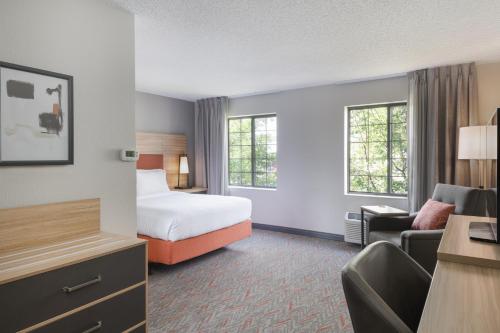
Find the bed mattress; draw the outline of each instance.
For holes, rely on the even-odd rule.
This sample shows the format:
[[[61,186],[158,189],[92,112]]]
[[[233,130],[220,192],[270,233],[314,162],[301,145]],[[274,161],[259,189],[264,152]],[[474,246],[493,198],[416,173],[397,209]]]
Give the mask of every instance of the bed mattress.
[[[169,192],[141,197],[137,199],[137,212],[138,234],[169,241],[176,241],[186,239],[204,234],[234,225],[251,218],[251,201],[245,198],[237,197],[186,193],[170,191]]]

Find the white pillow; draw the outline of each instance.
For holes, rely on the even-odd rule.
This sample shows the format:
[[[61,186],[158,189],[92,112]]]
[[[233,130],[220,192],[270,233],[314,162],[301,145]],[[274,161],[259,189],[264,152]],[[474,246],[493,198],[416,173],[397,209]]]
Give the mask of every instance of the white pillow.
[[[164,171],[163,169],[136,169],[136,172],[139,173],[143,174],[144,173],[158,173]]]
[[[136,178],[137,184],[137,197],[141,197],[154,194],[164,193],[169,191],[169,189],[166,180],[166,172],[162,169],[155,169],[153,170],[137,170]]]

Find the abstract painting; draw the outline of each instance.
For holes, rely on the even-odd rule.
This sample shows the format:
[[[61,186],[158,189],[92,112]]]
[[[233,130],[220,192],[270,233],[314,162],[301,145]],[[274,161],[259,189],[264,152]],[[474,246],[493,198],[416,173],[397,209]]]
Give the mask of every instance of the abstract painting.
[[[54,165],[73,164],[73,80],[72,76],[6,63],[0,61],[0,166],[39,165]]]

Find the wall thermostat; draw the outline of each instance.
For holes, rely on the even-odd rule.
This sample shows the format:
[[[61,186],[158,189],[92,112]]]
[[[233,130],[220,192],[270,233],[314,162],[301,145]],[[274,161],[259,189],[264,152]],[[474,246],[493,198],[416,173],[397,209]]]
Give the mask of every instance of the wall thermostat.
[[[121,151],[121,159],[122,161],[131,162],[136,162],[139,158],[139,153],[135,150],[129,149],[125,149]]]

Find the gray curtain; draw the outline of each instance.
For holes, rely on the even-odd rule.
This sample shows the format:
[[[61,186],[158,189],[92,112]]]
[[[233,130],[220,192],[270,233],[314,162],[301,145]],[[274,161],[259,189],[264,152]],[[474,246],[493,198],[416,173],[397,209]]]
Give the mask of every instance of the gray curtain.
[[[208,188],[208,194],[226,195],[227,191],[227,183],[226,176],[227,164],[226,151],[227,141],[226,120],[228,109],[228,97],[215,97],[196,101],[195,106],[195,185]]]
[[[479,186],[479,178],[477,161],[457,160],[459,127],[477,125],[478,117],[478,99],[476,64],[472,63],[421,70],[409,73],[409,98],[408,102],[409,112],[409,187],[408,194],[410,211],[414,212],[418,210],[432,194],[436,183],[456,184],[466,186]]]

